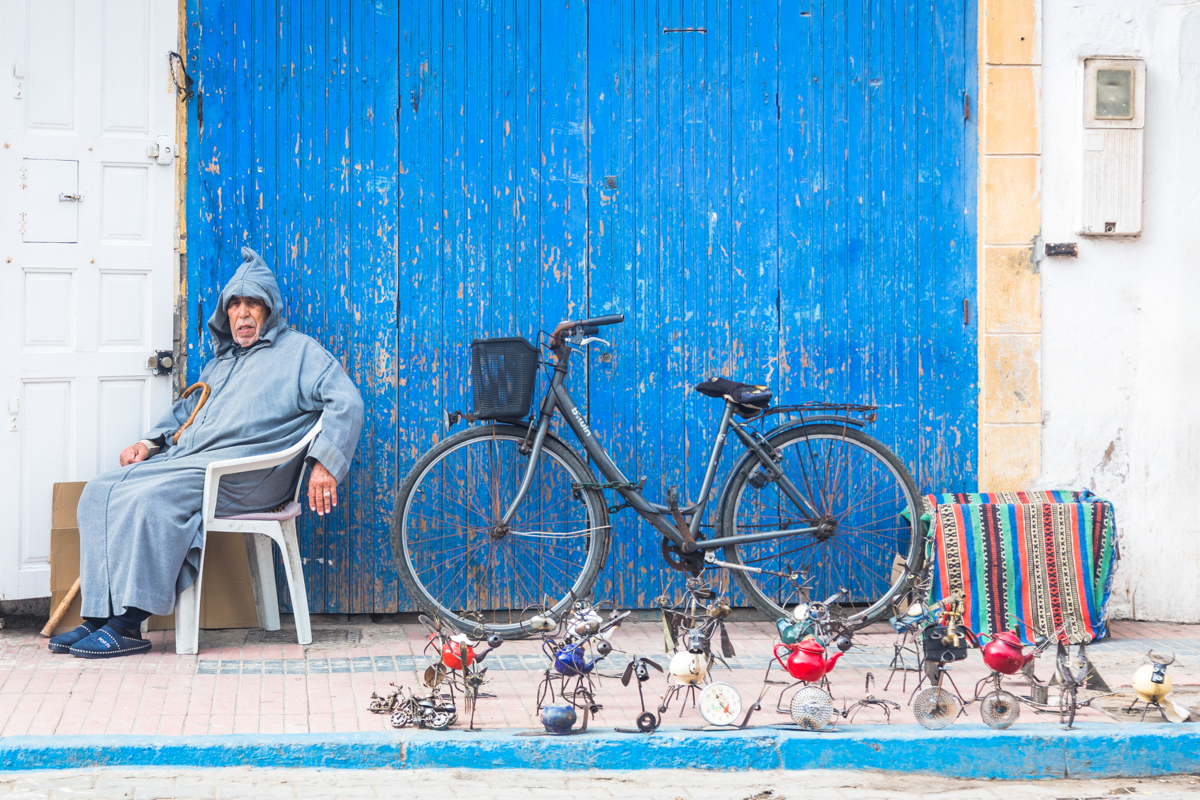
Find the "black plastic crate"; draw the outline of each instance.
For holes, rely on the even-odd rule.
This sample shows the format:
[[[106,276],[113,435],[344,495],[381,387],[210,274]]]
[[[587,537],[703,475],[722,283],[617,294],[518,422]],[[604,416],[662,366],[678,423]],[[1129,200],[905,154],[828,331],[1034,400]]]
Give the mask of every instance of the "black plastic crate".
[[[471,348],[474,413],[478,419],[509,421],[519,420],[529,414],[535,390],[539,361],[539,352],[523,337],[488,338],[472,341]]]

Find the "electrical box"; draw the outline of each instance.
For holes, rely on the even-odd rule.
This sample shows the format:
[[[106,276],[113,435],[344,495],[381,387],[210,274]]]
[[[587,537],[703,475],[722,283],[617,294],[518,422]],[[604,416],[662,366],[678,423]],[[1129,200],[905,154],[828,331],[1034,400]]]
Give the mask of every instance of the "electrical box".
[[[1081,235],[1126,237],[1140,235],[1142,227],[1144,131],[1146,84],[1145,62],[1139,58],[1084,58],[1084,104],[1082,140],[1082,173],[1078,231]]]

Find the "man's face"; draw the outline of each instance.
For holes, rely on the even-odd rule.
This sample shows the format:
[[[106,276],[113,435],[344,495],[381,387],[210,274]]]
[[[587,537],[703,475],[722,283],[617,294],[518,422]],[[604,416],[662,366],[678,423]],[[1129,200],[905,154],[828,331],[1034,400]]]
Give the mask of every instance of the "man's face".
[[[240,347],[249,347],[259,340],[262,327],[267,317],[269,309],[260,300],[249,297],[233,297],[229,303],[227,311],[234,340]]]

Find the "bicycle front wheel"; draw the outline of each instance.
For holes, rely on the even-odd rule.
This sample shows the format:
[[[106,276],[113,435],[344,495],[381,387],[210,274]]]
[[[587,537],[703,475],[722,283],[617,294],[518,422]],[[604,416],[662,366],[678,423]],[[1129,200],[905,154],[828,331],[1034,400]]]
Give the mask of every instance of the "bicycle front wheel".
[[[392,536],[399,577],[411,596],[423,610],[470,634],[495,633],[507,638],[519,638],[532,633],[521,617],[526,610],[544,603],[556,614],[563,615],[574,600],[587,597],[607,556],[609,538],[606,502],[585,462],[560,440],[548,435],[535,470],[531,487],[508,526],[499,522],[517,492],[530,458],[521,451],[527,432],[524,427],[490,424],[470,428],[448,438],[424,456],[407,476],[396,505]]]
[[[756,457],[748,456],[741,461],[722,494],[718,537],[815,526],[815,531],[786,538],[724,547],[724,561],[781,572],[795,571],[808,575],[809,598],[798,597],[792,582],[769,574],[729,570],[748,599],[771,619],[787,615],[790,606],[806,600],[822,600],[845,588],[849,593],[841,615],[852,625],[868,624],[890,613],[892,604],[911,589],[910,575],[919,574],[924,562],[926,525],[921,518],[919,491],[905,466],[886,446],[857,429],[827,424],[811,424],[781,431],[767,439],[780,454],[779,466],[813,509],[802,508],[774,481],[767,480]]]

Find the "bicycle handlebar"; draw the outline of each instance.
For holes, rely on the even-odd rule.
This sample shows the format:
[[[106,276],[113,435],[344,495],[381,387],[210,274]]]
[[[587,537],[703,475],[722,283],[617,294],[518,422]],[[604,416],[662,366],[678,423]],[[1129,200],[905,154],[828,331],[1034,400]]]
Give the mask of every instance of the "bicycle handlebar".
[[[622,323],[625,319],[624,314],[615,314],[586,319],[577,322],[575,325],[586,326],[604,326]]]
[[[573,331],[579,331],[588,336],[597,332],[598,327],[622,323],[626,317],[622,314],[616,314],[578,320],[560,322],[551,334],[551,347],[556,351],[565,346],[561,338]]]

